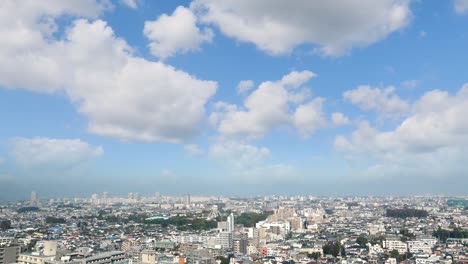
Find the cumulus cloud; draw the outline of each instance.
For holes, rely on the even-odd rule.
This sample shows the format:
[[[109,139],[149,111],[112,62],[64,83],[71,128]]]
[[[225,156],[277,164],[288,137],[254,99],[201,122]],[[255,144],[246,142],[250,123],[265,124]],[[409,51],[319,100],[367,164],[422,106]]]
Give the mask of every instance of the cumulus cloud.
[[[244,99],[243,106],[219,102],[215,106],[215,111],[211,114],[210,119],[220,133],[229,136],[245,136],[249,138],[254,138],[261,137],[269,131],[276,128],[288,126],[293,126],[297,128],[304,137],[310,136],[317,129],[324,125],[324,121],[322,115],[322,98],[316,98],[305,103],[303,102],[310,98],[310,90],[304,86],[309,80],[317,75],[309,71],[293,71],[277,81],[267,81],[262,83]]]
[[[402,88],[403,87],[409,89],[414,89],[420,86],[422,82],[419,80],[406,80],[401,83]]]
[[[104,151],[102,147],[94,147],[79,139],[58,139],[38,137],[34,138],[16,138],[11,141],[11,148],[10,152],[15,161],[20,167],[27,168],[70,168],[86,162],[103,155]]]
[[[214,33],[208,28],[201,29],[196,25],[197,19],[190,9],[180,6],[175,9],[172,15],[163,14],[154,21],[145,21],[144,32],[145,36],[151,41],[149,45],[152,54],[162,59],[173,56],[177,53],[185,53],[199,50],[200,45],[205,42],[211,42]]]
[[[465,164],[468,159],[468,121],[465,117],[465,113],[468,106],[468,85],[464,85],[455,95],[451,95],[447,92],[436,90],[425,93],[412,107],[411,114],[397,127],[393,130],[387,131],[380,131],[373,127],[367,122],[362,122],[350,137],[339,136],[335,140],[335,147],[347,155],[351,159],[359,158],[366,161],[365,170],[362,174],[377,177],[405,176],[442,178],[447,177],[463,177],[466,170]]]
[[[200,147],[199,145],[195,144],[186,144],[188,145],[184,145],[184,150],[186,155],[190,157],[194,157],[201,156],[204,152]]]
[[[204,118],[205,104],[217,89],[217,82],[199,80],[196,77],[160,62],[153,62],[134,55],[131,47],[122,39],[115,36],[113,30],[104,21],[96,20],[92,22],[82,19],[74,20],[66,30],[63,39],[55,39],[52,33],[56,32],[55,19],[66,14],[92,17],[102,10],[100,3],[89,1],[55,1],[58,5],[39,3],[35,1],[3,1],[0,10],[0,30],[4,37],[0,43],[0,85],[9,88],[27,89],[33,91],[65,94],[76,106],[79,112],[89,119],[88,129],[90,133],[126,140],[182,142],[197,134],[200,121]],[[46,17],[47,26],[41,25]]]
[[[338,126],[349,125],[351,122],[348,117],[344,115],[345,114],[338,112],[336,112],[332,114],[331,119],[334,125]]]
[[[398,117],[408,112],[410,108],[409,104],[404,100],[395,94],[395,88],[391,86],[384,88],[372,88],[371,86],[363,85],[355,89],[346,91],[343,94],[344,99],[356,105],[363,110],[370,111],[368,110],[373,110],[379,113],[383,117]]]
[[[123,4],[128,7],[134,9],[136,9],[138,7],[137,2],[136,0],[121,0],[122,4]]]
[[[294,126],[298,129],[301,135],[306,138],[313,134],[317,130],[325,125],[325,121],[323,117],[322,110],[322,106],[324,99],[320,98],[317,98],[312,101],[306,104],[300,105],[297,107],[292,117]]]
[[[285,54],[290,52],[293,48],[302,44],[311,44],[317,47],[320,52],[327,55],[340,55],[355,47],[364,47],[383,39],[393,32],[397,31],[408,25],[411,19],[410,0],[360,0],[344,1],[336,0],[320,1],[298,0],[291,1],[271,0],[250,1],[246,0],[228,1],[206,0],[196,0],[190,5],[204,23],[215,25],[226,35],[243,42],[253,43],[260,49],[272,54]]]
[[[225,165],[231,177],[240,183],[249,184],[255,184],[264,182],[273,183],[286,182],[300,179],[293,166],[287,164],[277,163],[272,163],[270,150],[265,147],[259,147],[238,141],[221,140],[210,146],[208,155],[213,159],[220,162]]]
[[[254,88],[254,82],[251,80],[243,80],[239,82],[236,89],[238,93],[242,95],[246,93],[253,88]]]
[[[468,0],[454,0],[454,5],[456,13],[460,14],[464,14],[468,12]]]

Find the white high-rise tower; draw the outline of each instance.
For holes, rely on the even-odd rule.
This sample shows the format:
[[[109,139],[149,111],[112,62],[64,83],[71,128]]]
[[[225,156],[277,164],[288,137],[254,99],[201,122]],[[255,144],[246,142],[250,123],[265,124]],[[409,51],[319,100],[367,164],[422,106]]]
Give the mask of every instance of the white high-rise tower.
[[[231,213],[227,218],[227,231],[230,232],[234,232],[235,221],[233,213]]]
[[[31,204],[37,204],[38,200],[38,197],[36,192],[34,191],[32,191],[31,194]]]

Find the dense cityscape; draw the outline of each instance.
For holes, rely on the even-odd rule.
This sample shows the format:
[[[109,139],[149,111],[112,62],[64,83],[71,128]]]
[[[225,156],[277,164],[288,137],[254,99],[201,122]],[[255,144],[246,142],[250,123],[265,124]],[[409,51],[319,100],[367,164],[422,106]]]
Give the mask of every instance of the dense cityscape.
[[[137,193],[129,193],[127,197],[115,197],[106,192],[86,198],[73,198],[41,199],[38,193],[32,192],[30,201],[6,202],[1,204],[0,263],[41,264],[79,263],[206,264],[280,263],[284,264],[299,263],[303,264],[326,263],[417,263],[468,263],[468,197],[348,197],[274,196],[240,198],[236,197],[166,196],[156,193],[151,197],[144,197]]]
[[[468,264],[468,0],[0,0],[0,264]]]

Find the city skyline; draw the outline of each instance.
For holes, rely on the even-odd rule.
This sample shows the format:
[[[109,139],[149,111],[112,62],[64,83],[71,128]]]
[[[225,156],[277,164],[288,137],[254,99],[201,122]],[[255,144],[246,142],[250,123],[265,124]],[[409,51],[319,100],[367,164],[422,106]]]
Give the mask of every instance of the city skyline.
[[[230,1],[200,0],[185,1],[105,0],[68,1],[7,1],[0,2],[0,107],[0,200],[27,200],[34,197],[89,197],[95,193],[124,197],[127,193],[174,195],[204,195],[249,196],[273,194],[326,196],[397,195],[467,195],[468,119],[465,113],[468,108],[468,1],[365,0],[316,2],[312,1]]]

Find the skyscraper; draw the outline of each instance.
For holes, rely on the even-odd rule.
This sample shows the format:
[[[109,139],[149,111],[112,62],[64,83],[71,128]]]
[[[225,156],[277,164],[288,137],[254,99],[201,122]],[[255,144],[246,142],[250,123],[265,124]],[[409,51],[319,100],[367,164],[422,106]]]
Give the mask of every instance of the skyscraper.
[[[31,194],[31,204],[37,204],[38,200],[38,197],[36,192],[34,191],[32,191]]]
[[[233,213],[231,213],[227,218],[227,231],[230,232],[234,232],[234,229],[235,221]]]

